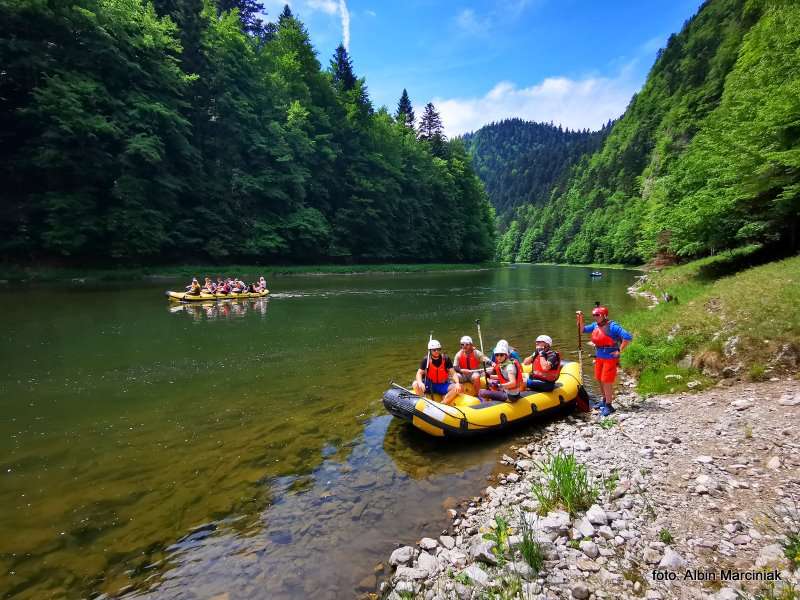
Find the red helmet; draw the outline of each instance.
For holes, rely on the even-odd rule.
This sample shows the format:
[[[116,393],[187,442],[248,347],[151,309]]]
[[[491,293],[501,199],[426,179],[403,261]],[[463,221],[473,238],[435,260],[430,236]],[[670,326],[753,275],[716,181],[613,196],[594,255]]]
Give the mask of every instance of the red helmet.
[[[606,318],[608,317],[609,313],[607,307],[601,306],[596,306],[592,311],[592,316],[596,316],[600,315]]]

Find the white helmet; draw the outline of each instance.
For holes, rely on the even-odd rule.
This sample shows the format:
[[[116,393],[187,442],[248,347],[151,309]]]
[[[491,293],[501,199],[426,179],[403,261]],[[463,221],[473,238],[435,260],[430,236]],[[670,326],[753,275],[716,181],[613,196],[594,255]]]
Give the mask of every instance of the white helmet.
[[[467,335],[463,335],[460,340],[460,344],[473,344],[473,341],[471,337]]]
[[[494,349],[494,354],[504,354],[509,355],[509,348],[507,340],[500,340]]]
[[[536,338],[536,342],[543,342],[550,346],[552,346],[552,338],[549,336],[545,335],[541,335]]]
[[[437,340],[433,339],[429,341],[428,346],[428,350],[437,350],[435,349],[441,350],[442,347],[440,342]]]

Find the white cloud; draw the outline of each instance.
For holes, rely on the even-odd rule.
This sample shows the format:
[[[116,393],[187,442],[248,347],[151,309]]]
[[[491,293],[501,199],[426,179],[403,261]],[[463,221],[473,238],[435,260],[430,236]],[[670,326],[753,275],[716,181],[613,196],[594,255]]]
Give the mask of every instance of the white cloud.
[[[491,23],[489,16],[478,16],[472,8],[465,8],[456,15],[455,22],[459,29],[469,34],[477,34],[486,33],[490,27]]]
[[[632,65],[625,65],[615,77],[602,77],[592,76],[579,79],[572,79],[565,77],[550,77],[532,86],[520,88],[513,82],[501,81],[481,97],[465,98],[434,98],[432,101],[441,115],[446,134],[450,137],[476,130],[486,124],[508,118],[517,118],[541,122],[552,122],[571,129],[597,129],[610,119],[620,116],[624,111],[632,96],[642,84],[633,80]]]
[[[311,12],[318,11],[330,15],[338,15],[340,19],[342,31],[342,42],[345,48],[349,50],[350,40],[350,14],[345,0],[305,0],[305,7]]]
[[[332,15],[337,13],[339,9],[339,2],[336,0],[306,0],[306,4],[309,9],[313,11],[316,10]]]
[[[349,50],[350,40],[350,15],[345,0],[339,0],[338,5],[342,28],[342,38],[344,47]]]
[[[376,17],[377,15],[377,13],[375,11],[368,9],[364,11],[366,15],[372,17]]]

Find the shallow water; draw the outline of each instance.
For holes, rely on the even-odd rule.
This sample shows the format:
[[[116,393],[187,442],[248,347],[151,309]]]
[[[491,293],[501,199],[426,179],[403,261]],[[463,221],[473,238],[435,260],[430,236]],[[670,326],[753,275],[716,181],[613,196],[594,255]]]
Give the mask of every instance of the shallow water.
[[[526,352],[537,334],[549,333],[566,359],[576,344],[574,309],[589,310],[595,299],[609,303],[617,316],[635,303],[624,293],[636,273],[609,270],[602,279],[590,279],[588,268],[520,266],[470,272],[274,278],[270,299],[187,306],[170,304],[163,296],[164,283],[133,287],[35,287],[0,293],[5,324],[0,355],[0,451],[0,588],[3,598],[80,598],[101,595],[154,598],[206,598],[228,591],[231,598],[344,598],[375,581],[371,566],[386,557],[397,541],[412,542],[446,526],[444,507],[454,499],[478,493],[497,458],[519,433],[459,445],[430,439],[385,415],[380,398],[390,379],[408,383],[425,349],[430,330],[452,356],[462,333],[476,336],[474,320],[480,317],[486,349],[502,336]]]

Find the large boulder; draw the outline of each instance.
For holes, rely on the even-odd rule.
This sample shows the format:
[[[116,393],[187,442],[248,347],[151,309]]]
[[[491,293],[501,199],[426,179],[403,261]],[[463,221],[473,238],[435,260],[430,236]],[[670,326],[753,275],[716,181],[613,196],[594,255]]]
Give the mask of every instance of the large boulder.
[[[408,546],[404,546],[394,550],[390,556],[389,561],[390,565],[394,566],[405,565],[409,563],[414,559],[416,552],[415,548]]]

